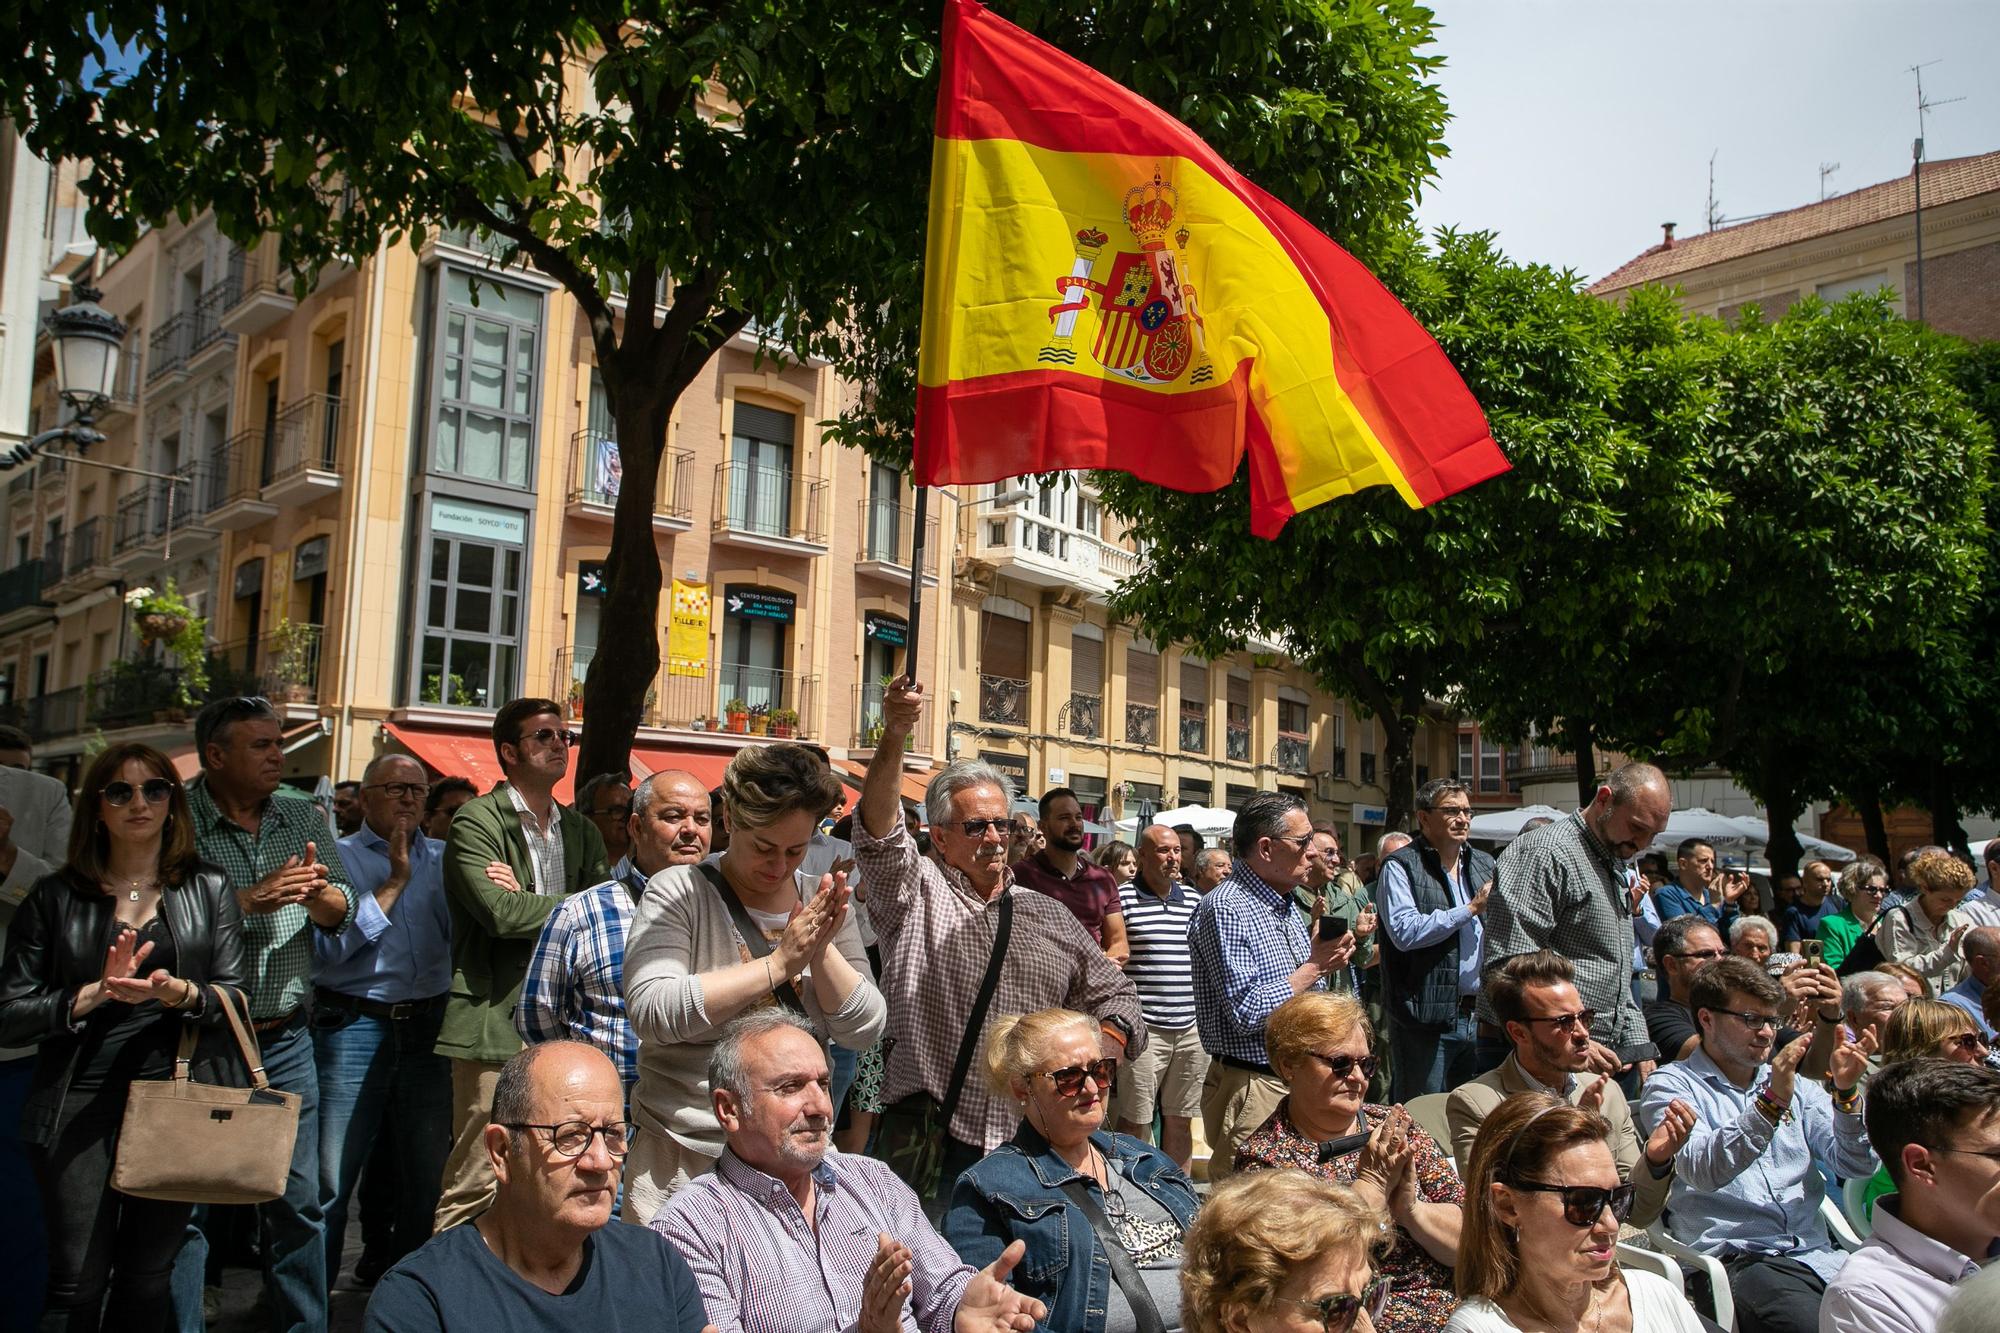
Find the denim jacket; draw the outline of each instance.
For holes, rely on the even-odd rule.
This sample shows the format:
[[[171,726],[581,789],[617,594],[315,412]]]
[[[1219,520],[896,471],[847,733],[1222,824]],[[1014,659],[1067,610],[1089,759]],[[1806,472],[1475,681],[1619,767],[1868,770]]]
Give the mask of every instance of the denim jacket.
[[[1026,1242],[1026,1252],[1010,1284],[1045,1303],[1049,1312],[1037,1329],[1066,1333],[1103,1333],[1111,1276],[1109,1261],[1084,1214],[1058,1188],[1064,1181],[1081,1177],[1094,1192],[1098,1185],[1065,1162],[1039,1133],[1024,1121],[1011,1141],[1000,1146],[965,1171],[955,1183],[941,1233],[965,1262],[979,1269],[992,1262],[1015,1238]],[[1200,1204],[1193,1184],[1165,1154],[1136,1138],[1100,1131],[1090,1139],[1107,1160],[1122,1165],[1125,1178],[1168,1210],[1185,1230]],[[1176,1312],[1162,1311],[1170,1327],[1176,1325]]]

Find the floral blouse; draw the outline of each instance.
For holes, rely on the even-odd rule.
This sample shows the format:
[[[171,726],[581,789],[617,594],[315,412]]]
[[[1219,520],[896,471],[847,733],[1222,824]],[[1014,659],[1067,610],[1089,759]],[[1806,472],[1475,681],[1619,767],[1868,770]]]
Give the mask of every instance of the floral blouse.
[[[1380,1272],[1394,1283],[1382,1318],[1375,1323],[1380,1333],[1424,1333],[1445,1328],[1457,1305],[1452,1269],[1439,1262],[1399,1225],[1393,1243],[1381,1261]],[[1351,1184],[1357,1176],[1359,1148],[1322,1165],[1318,1161],[1318,1143],[1300,1134],[1290,1122],[1288,1096],[1264,1123],[1242,1143],[1234,1162],[1235,1171],[1296,1168],[1320,1178]],[[1464,1204],[1464,1190],[1450,1159],[1421,1127],[1411,1125],[1418,1196],[1426,1202]],[[1389,1107],[1365,1104],[1355,1132],[1371,1129],[1388,1115]]]

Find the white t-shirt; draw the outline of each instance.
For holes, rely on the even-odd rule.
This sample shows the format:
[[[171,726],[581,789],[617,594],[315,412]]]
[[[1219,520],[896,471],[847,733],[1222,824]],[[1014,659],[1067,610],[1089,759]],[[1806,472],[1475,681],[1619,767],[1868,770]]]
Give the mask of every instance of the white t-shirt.
[[[1632,1305],[1634,1333],[1703,1333],[1701,1322],[1682,1292],[1665,1279],[1650,1272],[1629,1269],[1622,1271]],[[1504,1311],[1484,1299],[1474,1298],[1461,1303],[1446,1327],[1446,1333],[1516,1333],[1518,1327]]]

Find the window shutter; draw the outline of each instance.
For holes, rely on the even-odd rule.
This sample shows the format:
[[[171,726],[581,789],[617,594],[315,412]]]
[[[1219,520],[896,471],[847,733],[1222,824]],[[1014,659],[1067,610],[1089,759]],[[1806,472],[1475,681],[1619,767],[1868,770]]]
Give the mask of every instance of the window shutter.
[[[1072,633],[1071,692],[1096,696],[1102,693],[1104,675],[1102,639],[1088,638]]]

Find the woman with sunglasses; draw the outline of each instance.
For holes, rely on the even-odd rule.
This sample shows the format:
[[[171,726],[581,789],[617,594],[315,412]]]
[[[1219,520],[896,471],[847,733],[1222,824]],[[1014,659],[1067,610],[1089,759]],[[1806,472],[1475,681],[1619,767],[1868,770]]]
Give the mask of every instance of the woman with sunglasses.
[[[65,865],[34,884],[12,921],[0,973],[0,1046],[39,1046],[21,1126],[43,1198],[51,1264],[42,1329],[97,1330],[106,1307],[118,1326],[165,1325],[169,1314],[169,1275],[192,1205],[127,1197],[108,1187],[131,1082],[169,1077],[182,1035],[190,1025],[216,1026],[222,1014],[211,988],[243,985],[242,916],[222,872],[198,862],[188,805],[170,760],[149,746],[128,742],[104,749],[86,771]],[[233,1078],[197,1068],[196,1077],[241,1082],[240,1068]]]
[[[1469,1201],[1455,1279],[1462,1303],[1448,1325],[1450,1333],[1511,1333],[1514,1329],[1570,1333],[1625,1330],[1635,1333],[1702,1333],[1702,1324],[1681,1291],[1661,1276],[1618,1268],[1615,1248],[1621,1223],[1630,1216],[1637,1188],[1623,1182],[1608,1143],[1609,1127],[1602,1118],[1545,1092],[1512,1095],[1485,1119],[1474,1142],[1466,1188]]]
[[[1822,918],[1816,930],[1822,946],[1822,962],[1838,970],[1856,945],[1873,929],[1889,887],[1888,872],[1877,860],[1864,856],[1844,868],[1838,879],[1838,890],[1842,901],[1840,909]]]
[[[1371,1205],[1386,1211],[1394,1225],[1393,1240],[1380,1266],[1394,1286],[1376,1327],[1391,1333],[1443,1329],[1455,1309],[1451,1270],[1457,1259],[1464,1194],[1448,1154],[1400,1107],[1365,1105],[1365,1094],[1378,1065],[1371,1051],[1372,1030],[1361,1004],[1351,996],[1309,990],[1280,1005],[1267,1021],[1266,1042],[1273,1068],[1290,1090],[1271,1115],[1238,1149],[1235,1170],[1298,1168],[1321,1178],[1351,1183]]]
[[[968,1265],[982,1269],[1018,1238],[1027,1251],[1013,1277],[1013,1286],[1049,1307],[1045,1327],[1063,1333],[1091,1333],[1149,1327],[1133,1313],[1138,1302],[1149,1303],[1165,1329],[1180,1330],[1180,1270],[1185,1233],[1199,1203],[1193,1184],[1166,1155],[1140,1140],[1103,1129],[1117,1061],[1104,1055],[1098,1020],[1068,1009],[1049,1009],[995,1021],[987,1037],[986,1066],[993,1089],[1023,1106],[1023,1120],[1015,1136],[967,1169],[954,1186],[941,1232]],[[1144,1291],[1129,1293],[1117,1279],[1103,1227],[1131,1262]]]
[[[1392,1284],[1374,1268],[1387,1244],[1388,1218],[1353,1188],[1290,1170],[1235,1176],[1219,1185],[1188,1232],[1182,1274],[1182,1314],[1187,1333],[1375,1333]]]
[[[1909,1059],[1937,1058],[1969,1065],[1985,1065],[1992,1053],[1976,1021],[1967,1010],[1950,1003],[1922,997],[1908,999],[1884,1020],[1879,1053],[1870,1059],[1869,1072]],[[1862,1219],[1870,1221],[1876,1200],[1896,1189],[1885,1166],[1876,1170],[1862,1193]]]

